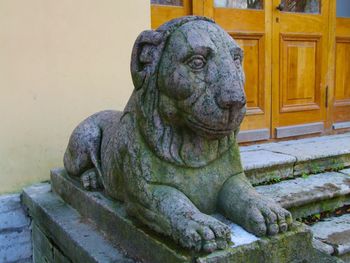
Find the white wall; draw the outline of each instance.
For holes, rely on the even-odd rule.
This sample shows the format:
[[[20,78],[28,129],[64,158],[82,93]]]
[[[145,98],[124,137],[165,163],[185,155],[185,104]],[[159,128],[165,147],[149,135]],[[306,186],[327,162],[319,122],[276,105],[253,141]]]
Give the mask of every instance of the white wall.
[[[1,0],[0,5],[0,180],[0,193],[17,191],[27,184],[49,178],[49,168],[62,166],[62,157],[71,131],[82,119],[97,111],[105,109],[122,109],[132,91],[132,84],[129,71],[131,49],[134,41],[141,31],[150,27],[150,13],[149,0],[131,0],[127,1],[111,0]]]

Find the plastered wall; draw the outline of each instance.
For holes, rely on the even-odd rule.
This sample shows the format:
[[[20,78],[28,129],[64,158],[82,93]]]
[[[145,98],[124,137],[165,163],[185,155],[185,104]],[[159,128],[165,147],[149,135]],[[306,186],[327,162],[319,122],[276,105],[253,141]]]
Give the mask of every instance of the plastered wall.
[[[22,187],[31,183],[49,179],[49,168],[62,166],[62,158],[70,133],[82,119],[97,111],[105,109],[123,109],[132,90],[132,84],[129,71],[131,48],[136,37],[142,30],[150,28],[150,9],[148,0],[131,0],[127,1],[117,0],[0,0],[0,193],[19,191]]]

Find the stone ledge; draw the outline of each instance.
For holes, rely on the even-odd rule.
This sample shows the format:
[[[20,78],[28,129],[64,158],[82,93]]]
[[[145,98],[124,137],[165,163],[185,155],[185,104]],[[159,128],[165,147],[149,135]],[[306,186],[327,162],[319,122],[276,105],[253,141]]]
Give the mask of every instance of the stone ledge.
[[[296,225],[290,232],[270,238],[263,238],[248,245],[244,245],[227,249],[222,251],[218,251],[208,255],[191,253],[182,249],[172,242],[148,229],[145,228],[127,216],[121,204],[106,197],[101,192],[87,192],[81,189],[79,184],[67,176],[63,169],[57,169],[52,171],[51,178],[53,190],[59,195],[69,204],[79,211],[83,217],[93,221],[100,231],[104,232],[109,240],[114,244],[118,244],[131,255],[145,262],[205,262],[232,262],[245,263],[249,262],[272,263],[303,262],[336,262],[331,257],[322,254],[322,259],[314,261],[314,258],[321,256],[312,248],[311,233],[301,225]]]
[[[114,247],[84,219],[73,209],[66,204],[56,195],[51,192],[51,188],[49,184],[38,184],[24,189],[22,197],[23,202],[28,208],[31,216],[36,227],[38,226],[48,239],[52,242],[53,246],[63,252],[63,254],[73,262],[95,263],[110,262],[134,262],[123,255]],[[34,248],[38,247],[38,243],[35,243]]]
[[[311,175],[306,178],[299,178],[285,181],[271,185],[261,186],[256,187],[256,190],[260,193],[271,198],[282,205],[286,209],[290,210],[295,218],[303,217],[340,207],[344,205],[350,204],[350,177],[344,174],[335,172],[320,173],[322,174]]]

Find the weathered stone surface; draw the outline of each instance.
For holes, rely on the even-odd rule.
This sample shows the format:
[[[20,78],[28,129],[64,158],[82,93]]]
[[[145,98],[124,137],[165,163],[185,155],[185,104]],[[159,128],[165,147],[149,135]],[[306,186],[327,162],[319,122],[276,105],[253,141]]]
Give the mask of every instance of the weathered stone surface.
[[[64,169],[56,169],[51,171],[51,182],[53,191],[59,195],[64,201],[78,211],[82,216],[94,222],[102,232],[109,234],[109,238],[116,244],[118,244],[128,251],[130,255],[136,255],[144,260],[148,262],[187,262],[191,257],[190,253],[186,253],[165,239],[153,233],[128,216],[123,205],[119,202],[106,197],[100,192],[88,192],[81,188],[81,186],[68,177]]]
[[[113,111],[106,111],[94,114],[78,125],[71,135],[64,157],[64,165],[69,175],[81,181],[86,190],[96,190],[102,185],[106,194],[115,199],[124,202],[127,213],[151,229],[169,238],[188,250],[211,252],[229,247],[230,231],[229,227],[208,214],[220,213],[239,225],[258,236],[274,235],[287,231],[292,222],[290,213],[271,200],[265,198],[256,192],[243,172],[236,137],[245,113],[244,73],[242,67],[243,51],[226,31],[217,25],[214,21],[204,17],[188,16],[171,20],[154,31],[148,30],[141,33],[134,44],[131,61],[131,73],[135,89],[122,113]]]
[[[300,178],[284,181],[276,184],[256,187],[256,188],[259,193],[269,197],[281,204],[285,208],[291,211],[294,217],[298,218],[318,213],[340,207],[346,204],[350,204],[350,180],[349,176],[335,172],[320,173],[322,174],[311,175],[305,178]]]
[[[338,170],[344,167],[350,166],[350,133],[335,135],[280,142],[240,147],[243,165],[246,173],[254,184],[269,181],[273,181],[276,176],[282,179],[291,175],[296,176],[306,173],[318,173],[327,170]],[[265,158],[265,161],[255,168],[250,165],[251,161],[255,156],[259,156],[259,152],[268,155],[268,152],[278,154],[277,159],[271,158],[266,158],[262,156],[261,163]],[[292,159],[295,160],[294,164],[290,164]],[[275,166],[276,161],[279,165]],[[259,167],[267,167],[262,169]],[[269,170],[268,174],[265,170]]]
[[[1,232],[0,237],[0,262],[8,262],[27,261],[31,261],[32,252],[31,233],[29,229],[22,229],[22,230],[7,232]]]
[[[31,235],[29,225],[30,225],[30,221],[21,206],[19,194],[14,194],[10,195],[6,195],[0,196],[0,262],[31,262],[32,252]]]
[[[51,188],[49,184],[38,184],[24,189],[22,198],[23,202],[28,208],[30,214],[34,221],[35,226],[39,226],[41,230],[50,241],[52,247],[60,248],[61,251],[64,251],[64,255],[73,262],[102,262],[134,262],[122,254],[118,249],[114,247],[99,233],[94,228],[94,227],[85,220],[73,209],[64,203],[64,202],[51,192]],[[39,249],[36,253],[50,248],[48,243],[43,240],[43,243],[34,245],[34,248]],[[44,253],[49,259],[51,254]],[[41,232],[35,232],[36,235]],[[63,258],[59,256],[57,258]]]
[[[316,238],[313,238],[313,244],[314,248],[325,253],[329,255],[332,255],[334,253],[334,249],[333,246],[327,244]]]
[[[21,206],[19,194],[13,194],[15,195],[10,195],[0,196],[0,231],[6,229],[21,229],[26,226],[29,226],[30,222],[29,218],[27,216]]]
[[[32,229],[33,243],[33,262],[36,263],[48,263],[46,262],[55,263],[71,263],[70,259],[63,255],[61,251],[54,245],[53,241],[50,241],[46,235],[42,232],[38,226],[34,224]]]
[[[350,167],[349,169],[345,169],[338,171],[340,172],[347,175],[350,175]]]
[[[261,183],[275,180],[279,180],[288,178],[293,177],[293,168],[297,158],[287,155],[264,150],[254,150],[252,151],[241,151],[241,157],[242,161],[245,172],[249,179],[253,184],[257,184]]]
[[[103,227],[98,231],[103,231],[107,239],[113,244],[126,245],[125,249],[133,256],[148,255],[147,258],[138,257],[141,261],[154,263],[173,262],[214,262],[218,263],[222,262],[255,263],[279,263],[302,262],[308,263],[321,262],[337,262],[325,254],[319,254],[312,248],[311,241],[311,235],[309,231],[300,226],[295,225],[289,232],[269,238],[263,238],[249,244],[214,252],[209,255],[191,253],[167,241],[164,242],[164,238],[148,230],[141,225],[129,218],[118,202],[109,199],[99,192],[76,191],[67,187],[60,194],[64,199],[68,199],[72,206],[78,205],[81,211],[85,214],[80,222],[92,222],[99,227]],[[47,195],[53,195],[46,186],[43,188],[35,190],[36,194],[29,194],[29,189],[25,189],[25,196],[32,196],[32,201],[24,197],[25,203],[29,203],[29,209],[33,210],[35,206],[44,206],[41,201],[48,199]],[[62,214],[62,207],[66,207],[61,200],[56,197],[60,204],[58,212],[66,218],[62,223],[63,218],[57,218],[57,227],[54,228],[50,225],[41,223],[39,227],[50,228],[56,234],[67,231],[65,228],[69,226],[68,221],[73,220],[73,222],[75,217],[66,212]],[[60,183],[69,183],[74,187],[81,188],[73,183],[71,179],[57,178],[52,180],[58,187]],[[66,248],[62,249],[62,245],[60,241],[57,246],[64,255],[67,255]],[[52,209],[45,209],[44,213],[50,214],[57,210],[57,205]],[[129,251],[130,246],[128,242],[134,245],[138,242],[137,250]],[[85,195],[86,200],[90,200],[90,203],[84,202],[79,205],[79,201],[84,200],[80,194]],[[166,247],[176,255],[171,256],[170,252],[165,252]],[[124,243],[115,241],[120,237]],[[69,195],[73,190],[76,196]],[[129,238],[123,239],[128,232]],[[36,218],[44,218],[44,215],[40,215]],[[83,238],[82,232],[81,230],[79,237]],[[69,229],[76,228],[72,224]],[[96,245],[96,240],[91,242]],[[92,248],[90,253],[95,253]],[[39,208],[35,209],[38,214]],[[50,207],[54,207],[51,202]],[[75,241],[79,244],[82,242]]]
[[[334,250],[334,254],[338,256],[342,256],[350,253],[350,214],[347,214],[337,217],[328,218],[314,224],[311,228],[315,238],[327,244],[332,246]]]

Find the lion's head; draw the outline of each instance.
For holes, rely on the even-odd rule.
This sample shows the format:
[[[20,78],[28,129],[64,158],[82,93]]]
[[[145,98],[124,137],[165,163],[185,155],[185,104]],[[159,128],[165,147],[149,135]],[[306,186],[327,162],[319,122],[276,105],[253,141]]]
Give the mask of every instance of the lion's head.
[[[132,56],[131,69],[136,95],[138,101],[137,105],[142,121],[145,137],[155,137],[153,145],[157,152],[161,151],[163,156],[164,150],[159,150],[166,132],[196,135],[204,140],[221,140],[230,135],[239,128],[245,113],[244,74],[242,68],[242,50],[226,32],[211,20],[203,17],[189,16],[169,21],[155,31],[143,31],[135,42]]]

